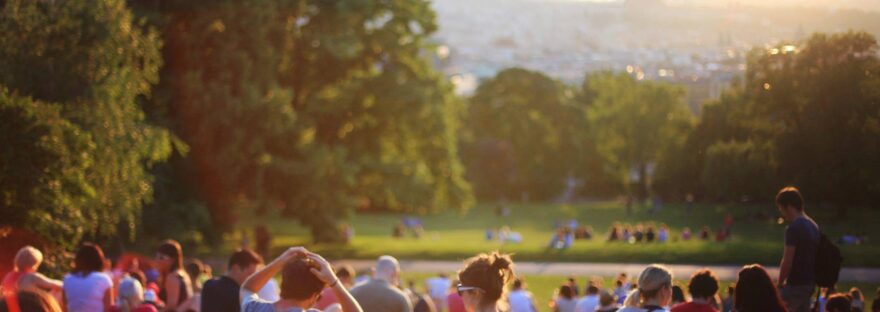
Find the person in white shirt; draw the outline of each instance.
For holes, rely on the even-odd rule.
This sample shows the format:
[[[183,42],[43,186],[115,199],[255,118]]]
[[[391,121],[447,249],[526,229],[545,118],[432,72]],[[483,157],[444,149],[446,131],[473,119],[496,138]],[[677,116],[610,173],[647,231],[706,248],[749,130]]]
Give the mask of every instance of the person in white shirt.
[[[447,291],[451,286],[451,282],[448,277],[445,273],[441,273],[436,277],[431,278],[426,281],[426,288],[428,293],[435,305],[437,312],[441,312],[445,310],[446,304]]]
[[[109,311],[113,304],[114,292],[113,283],[110,277],[103,272],[105,259],[102,250],[98,245],[90,243],[84,243],[77,252],[75,258],[74,270],[64,277],[62,302],[68,312],[94,312]]]
[[[578,301],[575,310],[577,312],[594,312],[599,305],[599,290],[597,286],[591,284],[586,287],[586,295]]]
[[[508,301],[510,309],[509,312],[537,312],[532,294],[525,290],[525,282],[520,278],[516,278],[513,283],[513,289],[508,295]]]

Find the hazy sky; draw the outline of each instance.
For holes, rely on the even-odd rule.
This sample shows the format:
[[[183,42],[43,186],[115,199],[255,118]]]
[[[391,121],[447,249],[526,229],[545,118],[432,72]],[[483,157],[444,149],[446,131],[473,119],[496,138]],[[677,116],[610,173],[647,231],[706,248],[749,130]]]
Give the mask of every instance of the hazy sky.
[[[671,5],[677,5],[684,4],[704,6],[726,6],[734,4],[753,6],[760,6],[783,7],[790,6],[813,7],[818,7],[830,9],[858,9],[874,11],[880,11],[880,0],[665,0],[665,2]],[[541,0],[544,1],[571,1],[594,2],[623,2],[623,0]]]

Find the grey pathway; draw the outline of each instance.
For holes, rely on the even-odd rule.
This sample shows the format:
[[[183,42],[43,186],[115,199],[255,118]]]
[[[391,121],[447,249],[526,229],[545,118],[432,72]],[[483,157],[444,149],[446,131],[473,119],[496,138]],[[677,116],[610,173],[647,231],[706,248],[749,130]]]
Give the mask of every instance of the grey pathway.
[[[625,271],[630,277],[636,277],[648,264],[626,264],[592,263],[548,262],[516,262],[515,268],[518,273],[525,274],[593,276],[600,276],[611,277]],[[706,266],[695,264],[666,265],[673,271],[674,276],[679,279],[687,279],[692,273],[701,268],[708,268],[714,271],[721,280],[734,281],[741,266],[715,265]],[[454,272],[461,268],[461,262],[450,261],[401,260],[401,267],[404,272],[434,273],[439,272]],[[850,267],[842,269],[840,277],[840,282],[851,282],[880,283],[880,268],[864,268]],[[373,265],[373,261],[365,260],[346,260],[341,262],[347,263],[359,270],[368,268]],[[778,273],[778,267],[766,267],[774,281]]]

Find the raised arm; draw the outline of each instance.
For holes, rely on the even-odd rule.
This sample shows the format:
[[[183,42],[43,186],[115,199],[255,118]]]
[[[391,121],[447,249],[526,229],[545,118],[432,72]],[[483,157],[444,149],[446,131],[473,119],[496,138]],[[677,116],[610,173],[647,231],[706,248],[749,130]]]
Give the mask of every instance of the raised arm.
[[[308,256],[311,260],[319,264],[320,270],[314,268],[310,269],[314,275],[332,289],[338,300],[344,312],[364,312],[356,301],[339,281],[328,262],[318,254],[310,253]]]
[[[55,291],[61,291],[63,287],[63,283],[62,281],[49,278],[39,273],[33,273],[33,278],[35,283],[39,288],[52,290]]]
[[[283,269],[285,263],[299,255],[305,255],[309,253],[304,247],[291,247],[281,255],[270,263],[247,278],[242,284],[240,292],[240,300],[241,300],[251,293],[258,293],[261,288],[276,274]]]

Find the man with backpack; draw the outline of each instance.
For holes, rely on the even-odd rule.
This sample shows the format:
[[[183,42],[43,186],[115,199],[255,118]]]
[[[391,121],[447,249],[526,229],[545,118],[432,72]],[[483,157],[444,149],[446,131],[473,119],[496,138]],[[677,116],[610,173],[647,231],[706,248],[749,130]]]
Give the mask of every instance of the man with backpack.
[[[821,234],[815,221],[805,214],[802,197],[798,189],[794,187],[786,187],[778,192],[775,200],[777,207],[784,218],[789,224],[785,231],[785,243],[783,256],[780,267],[779,277],[777,282],[783,299],[790,312],[806,312],[810,310],[811,297],[816,286],[816,260],[819,247]]]

